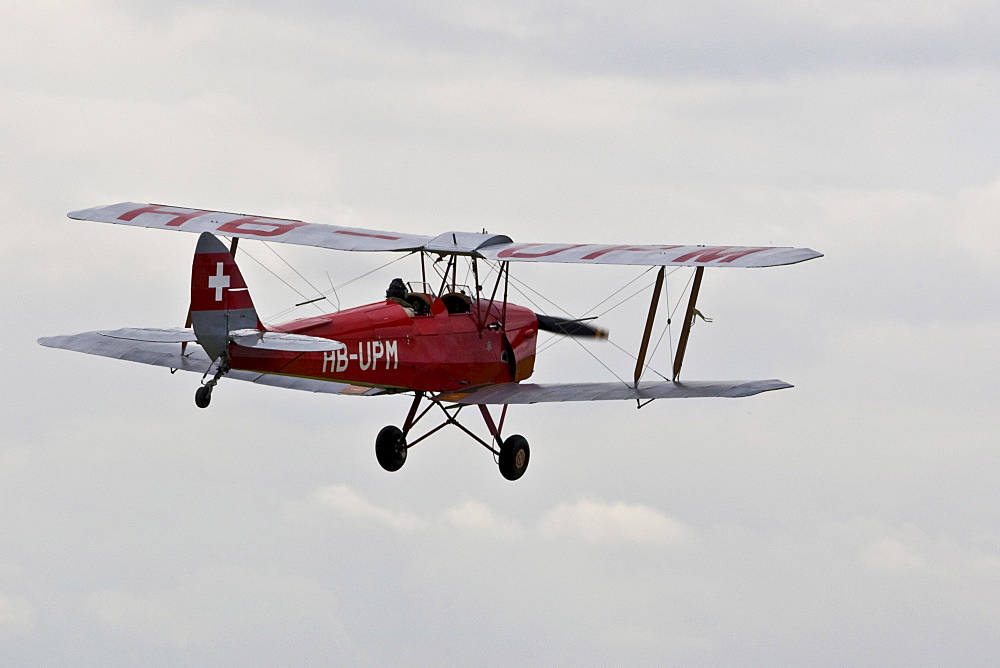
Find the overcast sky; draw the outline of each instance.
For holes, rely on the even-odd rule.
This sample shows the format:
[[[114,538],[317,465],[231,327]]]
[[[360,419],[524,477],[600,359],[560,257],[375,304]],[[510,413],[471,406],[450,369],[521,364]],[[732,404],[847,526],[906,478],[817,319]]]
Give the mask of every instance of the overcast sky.
[[[578,2],[572,1],[156,2],[9,0],[0,7],[0,274],[5,349],[0,454],[0,663],[7,665],[403,665],[550,664],[977,665],[1000,654],[1000,461],[998,403],[1000,311],[1000,10],[995,2]],[[403,423],[408,399],[329,397],[222,381],[208,411],[193,406],[198,376],[39,347],[36,337],[100,329],[183,324],[195,236],[67,220],[67,211],[128,199],[428,234],[484,228],[524,242],[766,244],[812,247],[826,257],[789,268],[707,271],[699,308],[714,322],[695,326],[684,372],[686,379],[781,378],[796,388],[745,399],[549,405],[512,408],[505,429],[531,441],[531,467],[516,484],[502,479],[488,453],[452,428],[412,450],[402,471],[386,474],[374,460],[373,439],[382,425]],[[635,269],[516,266],[513,274],[559,306],[552,312],[579,315],[640,273]],[[561,342],[539,356],[535,380],[613,380],[588,351],[627,377],[633,363],[612,347]],[[240,262],[263,317],[280,313],[302,298],[249,258],[254,256],[310,297],[312,290],[260,244],[248,244]],[[279,252],[316,286],[339,285],[394,258],[281,247]],[[635,351],[648,292],[599,319],[620,346]],[[338,292],[344,307],[377,299],[395,274],[415,279],[420,268],[404,260]],[[669,285],[672,306],[689,276],[679,271]],[[666,339],[654,363],[670,368]]]

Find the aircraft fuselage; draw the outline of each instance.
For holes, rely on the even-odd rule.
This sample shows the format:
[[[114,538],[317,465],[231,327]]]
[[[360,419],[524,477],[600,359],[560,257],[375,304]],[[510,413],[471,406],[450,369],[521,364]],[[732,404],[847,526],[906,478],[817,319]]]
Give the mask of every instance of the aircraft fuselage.
[[[269,329],[277,331],[330,339],[344,343],[347,349],[333,352],[298,353],[230,346],[230,364],[237,369],[318,379],[368,386],[439,392],[453,392],[481,385],[520,381],[529,377],[533,370],[538,323],[535,314],[530,310],[513,304],[472,299],[468,312],[451,313],[440,298],[428,298],[432,305],[427,315],[416,315],[396,302],[387,300],[322,316],[292,321]]]

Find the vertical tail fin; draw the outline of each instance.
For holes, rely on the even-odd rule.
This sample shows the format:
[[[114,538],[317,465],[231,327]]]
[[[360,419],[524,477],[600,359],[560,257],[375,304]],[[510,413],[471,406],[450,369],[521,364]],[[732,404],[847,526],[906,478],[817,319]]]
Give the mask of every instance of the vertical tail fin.
[[[230,331],[249,328],[263,329],[244,280],[232,254],[220,240],[206,231],[200,235],[195,252],[192,269],[190,314],[192,326],[199,343],[214,361],[227,349]]]

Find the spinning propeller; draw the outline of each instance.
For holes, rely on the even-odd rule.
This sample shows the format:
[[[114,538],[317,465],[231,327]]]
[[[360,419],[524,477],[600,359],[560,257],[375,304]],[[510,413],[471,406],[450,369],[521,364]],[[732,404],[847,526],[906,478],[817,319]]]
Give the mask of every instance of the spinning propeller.
[[[602,339],[607,339],[609,334],[607,330],[595,327],[585,322],[596,318],[570,319],[547,315],[536,314],[539,329],[545,331],[569,336]]]

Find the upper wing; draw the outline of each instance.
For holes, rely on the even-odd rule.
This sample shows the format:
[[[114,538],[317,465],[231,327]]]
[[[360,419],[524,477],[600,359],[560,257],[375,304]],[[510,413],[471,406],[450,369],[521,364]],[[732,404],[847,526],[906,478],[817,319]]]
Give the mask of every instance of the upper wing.
[[[789,388],[793,386],[777,379],[745,381],[676,382],[664,381],[639,383],[638,388],[619,382],[542,384],[510,383],[489,386],[466,393],[440,394],[439,399],[460,404],[526,404],[548,402],[613,400],[645,400],[667,398],[727,397],[734,398],[751,396],[767,391]]]
[[[351,251],[415,251],[433,239],[428,236],[353,228],[291,220],[151,204],[125,202],[117,204],[70,212],[69,217],[75,219],[200,233],[206,231],[216,234]]]
[[[160,205],[126,202],[71,212],[68,216],[74,219],[193,232],[201,232],[350,251],[410,251],[423,250],[435,253],[469,255],[495,260],[510,261],[656,266],[706,266],[761,267],[791,264],[822,256],[809,248],[681,245],[615,245],[515,243],[507,236],[486,233],[448,232],[432,236],[352,228],[292,220]]]
[[[479,251],[482,256],[490,259],[515,261],[653,266],[697,266],[764,267],[792,264],[823,256],[822,254],[807,248],[681,245],[619,245],[512,243],[492,245]]]
[[[129,329],[110,332],[88,332],[79,334],[39,338],[38,343],[47,347],[64,349],[101,356],[205,374],[215,372],[216,367],[200,346],[188,346],[186,352],[182,353],[180,344],[162,342],[170,336],[165,332],[176,332],[180,335],[171,341],[184,341],[183,332],[192,330],[153,330]],[[386,393],[383,389],[305,378],[267,374],[238,370],[230,370],[225,377],[264,385],[322,393],[361,395],[374,395]]]

